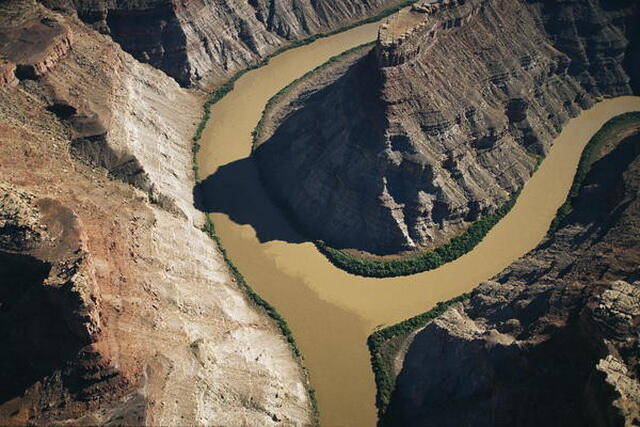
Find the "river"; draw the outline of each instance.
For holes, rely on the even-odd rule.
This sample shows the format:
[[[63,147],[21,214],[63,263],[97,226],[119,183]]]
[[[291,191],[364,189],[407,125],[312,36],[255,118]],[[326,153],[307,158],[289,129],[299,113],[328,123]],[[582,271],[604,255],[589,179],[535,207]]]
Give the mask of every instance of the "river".
[[[298,343],[317,393],[322,426],[375,426],[375,386],[366,343],[367,336],[377,327],[390,325],[428,310],[437,302],[446,300],[465,292],[496,274],[537,245],[544,236],[557,209],[566,197],[583,147],[594,133],[610,118],[620,113],[640,109],[640,98],[623,97],[602,101],[567,124],[539,169],[526,185],[513,209],[472,252],[436,270],[407,277],[382,279],[356,277],[336,268],[308,242],[294,232],[264,192],[251,157],[251,133],[259,120],[268,99],[293,80],[345,50],[376,39],[378,23],[365,25],[286,52],[276,57],[265,67],[247,73],[236,82],[235,89],[213,106],[210,120],[203,134],[197,159],[201,176],[215,183],[208,197],[218,201],[212,215],[219,236],[231,259],[254,290],[273,305],[287,321]]]

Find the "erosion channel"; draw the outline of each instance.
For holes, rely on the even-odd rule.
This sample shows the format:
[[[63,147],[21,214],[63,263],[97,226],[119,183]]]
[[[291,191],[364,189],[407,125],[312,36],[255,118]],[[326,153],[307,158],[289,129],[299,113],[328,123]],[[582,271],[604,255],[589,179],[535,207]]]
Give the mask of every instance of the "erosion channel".
[[[591,137],[608,119],[627,111],[640,110],[640,97],[621,97],[602,101],[567,123],[541,166],[525,186],[515,206],[472,252],[435,270],[406,277],[379,279],[353,276],[333,266],[316,248],[313,243],[296,233],[264,191],[251,156],[252,132],[258,122],[267,101],[287,84],[345,50],[376,39],[378,23],[365,25],[286,52],[272,59],[268,65],[245,74],[236,82],[233,90],[212,107],[210,119],[202,137],[197,162],[217,233],[230,258],[254,290],[275,307],[287,321],[298,343],[318,398],[322,425],[372,426],[376,423],[375,388],[366,342],[368,335],[378,327],[390,325],[428,310],[437,303],[468,291],[481,282],[490,278],[536,246],[544,236],[558,208],[566,198],[582,149]]]

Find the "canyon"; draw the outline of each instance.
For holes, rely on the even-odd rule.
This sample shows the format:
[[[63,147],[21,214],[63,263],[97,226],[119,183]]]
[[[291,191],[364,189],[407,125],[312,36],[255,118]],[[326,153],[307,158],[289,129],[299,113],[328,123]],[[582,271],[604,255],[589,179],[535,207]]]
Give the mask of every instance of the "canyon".
[[[612,138],[600,152],[575,200],[573,209],[560,228],[534,250],[493,278],[474,289],[466,301],[455,304],[424,328],[411,334],[402,346],[407,349],[398,356],[399,375],[384,420],[385,425],[575,425],[636,425],[640,420],[640,394],[637,329],[640,318],[640,302],[638,221],[640,172],[640,120],[636,117],[635,126]]]
[[[545,239],[556,210],[565,201],[584,145],[607,120],[623,112],[640,110],[638,91],[638,5],[629,0],[469,0],[419,1],[382,22],[368,23],[324,38],[318,36],[405,3],[380,0],[134,0],[97,2],[88,0],[5,0],[0,6],[0,340],[7,348],[0,356],[0,425],[374,425],[376,388],[365,341],[371,333],[426,311],[437,303],[471,291],[471,296],[409,336],[397,361],[397,381],[384,422],[416,425],[479,423],[480,413],[489,425],[553,423],[619,425],[638,423],[638,204],[638,128],[605,146],[576,199],[573,212]],[[362,278],[338,269],[308,240],[317,238],[337,247],[385,255],[431,248],[496,210],[513,192],[522,191],[513,208],[470,253],[435,270],[406,277]]]
[[[211,118],[203,132],[197,159],[199,171],[202,179],[196,189],[203,197],[198,206],[209,213],[216,227],[216,232],[228,255],[255,291],[272,303],[287,320],[305,358],[318,399],[321,425],[373,425],[375,421],[375,385],[369,365],[370,356],[365,343],[369,334],[378,328],[396,323],[425,311],[437,303],[469,291],[479,283],[495,275],[536,246],[545,235],[557,209],[565,199],[582,149],[591,136],[610,118],[621,113],[640,109],[637,97],[620,97],[601,101],[566,124],[537,171],[525,186],[514,208],[470,253],[435,270],[410,276],[380,279],[356,277],[334,267],[304,235],[299,234],[261,186],[255,156],[253,131],[258,128],[265,105],[276,97],[285,100],[296,94],[296,87],[318,76],[312,70],[348,48],[375,41],[378,26],[364,26],[282,54],[272,59],[268,66],[248,72],[235,81],[235,88],[211,107]],[[332,60],[331,66],[341,63]],[[286,94],[282,88],[291,88]]]
[[[633,23],[639,19],[637,3],[621,1],[607,7],[596,1],[555,1],[535,2],[470,0],[466,1],[420,2],[388,19],[380,28],[376,46],[340,66],[329,67],[278,105],[265,124],[255,152],[261,175],[273,198],[288,212],[303,233],[339,249],[353,249],[383,255],[433,248],[466,229],[473,222],[493,213],[526,182],[548,151],[553,140],[567,120],[602,98],[631,94],[638,83],[637,32]]]
[[[276,323],[247,297],[227,267],[217,245],[201,230],[205,217],[194,208],[191,139],[201,114],[202,96],[183,89],[162,72],[135,60],[110,39],[91,29],[73,15],[59,13],[32,1],[11,1],[0,3],[0,50],[3,74],[0,96],[0,338],[3,343],[0,408],[0,425],[122,424],[172,425],[185,424],[265,425],[278,423],[313,424],[314,416],[306,375]]]
[[[290,43],[320,33],[329,32],[374,15],[387,7],[399,4],[401,0],[371,0],[361,1],[339,0],[290,0],[280,1],[254,0],[239,2],[232,0],[191,0],[187,1],[169,0],[117,1],[112,0],[101,2],[86,0],[43,0],[43,3],[58,10],[75,11],[82,20],[102,33],[110,35],[125,50],[139,60],[162,70],[183,86],[197,85],[205,87],[221,83],[237,71],[257,62],[269,54]]]

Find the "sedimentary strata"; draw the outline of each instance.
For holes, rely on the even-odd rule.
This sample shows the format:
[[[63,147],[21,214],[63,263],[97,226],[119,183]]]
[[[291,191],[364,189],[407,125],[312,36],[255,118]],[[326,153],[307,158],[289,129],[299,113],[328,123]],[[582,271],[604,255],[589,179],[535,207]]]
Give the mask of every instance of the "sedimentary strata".
[[[638,5],[625,0],[609,6],[594,0],[571,2],[548,0],[543,1],[469,0],[465,1],[419,2],[410,10],[396,15],[381,27],[376,48],[346,69],[334,66],[297,93],[275,113],[256,155],[266,184],[272,194],[310,236],[340,248],[354,248],[381,254],[433,247],[467,227],[473,221],[496,210],[528,179],[566,121],[601,98],[632,93],[638,49],[633,21],[638,19]]]
[[[473,291],[469,300],[455,305],[411,338],[385,419],[389,425],[580,425],[632,426],[640,422],[640,368],[638,357],[640,309],[639,241],[640,133],[625,139],[594,165],[563,227],[533,251]]]
[[[56,63],[66,55],[73,41],[72,34],[67,26],[61,24],[58,20],[42,16],[40,20],[35,19],[21,22],[22,25],[11,25],[4,28],[0,37],[0,50],[5,61],[12,65],[15,79],[37,79],[53,68]]]
[[[305,375],[274,321],[248,301],[228,270],[215,243],[200,230],[204,217],[193,208],[191,139],[200,115],[202,99],[184,90],[162,72],[138,62],[107,37],[86,26],[74,16],[54,12],[33,1],[16,0],[0,3],[0,46],[2,77],[0,112],[0,340],[4,344],[0,362],[0,425],[69,424],[225,425],[310,424],[314,421]],[[29,65],[29,73],[20,71],[19,65]]]
[[[335,29],[365,18],[391,5],[398,4],[400,0],[353,1],[349,0],[296,1],[290,0],[281,1],[253,0],[240,2],[231,0],[195,0],[189,1],[157,0],[131,1],[41,0],[45,4],[59,10],[76,11],[80,18],[101,32],[109,35],[127,51],[143,62],[149,63],[170,75],[182,85],[219,83],[235,72],[253,63],[292,41]]]

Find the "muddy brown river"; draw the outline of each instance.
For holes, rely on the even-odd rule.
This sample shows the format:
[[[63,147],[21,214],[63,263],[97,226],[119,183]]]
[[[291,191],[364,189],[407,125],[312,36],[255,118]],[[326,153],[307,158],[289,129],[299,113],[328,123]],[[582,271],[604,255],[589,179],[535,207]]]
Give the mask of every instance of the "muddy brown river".
[[[378,24],[368,24],[287,52],[271,60],[268,66],[249,72],[236,82],[235,89],[213,107],[210,120],[202,138],[198,161],[201,177],[206,179],[208,196],[213,202],[212,215],[219,237],[229,256],[255,291],[272,304],[286,319],[297,340],[317,393],[322,426],[375,426],[375,386],[366,343],[367,336],[377,327],[390,325],[428,310],[439,301],[444,301],[467,291],[496,274],[537,245],[544,236],[557,209],[566,197],[583,147],[593,134],[610,118],[620,113],[640,109],[640,97],[623,97],[602,101],[567,124],[540,168],[526,185],[514,208],[485,238],[472,252],[436,270],[407,277],[383,279],[356,277],[336,268],[308,242],[296,234],[267,196],[258,178],[251,154],[251,135],[269,98],[293,80],[334,56],[350,48],[375,39]]]

